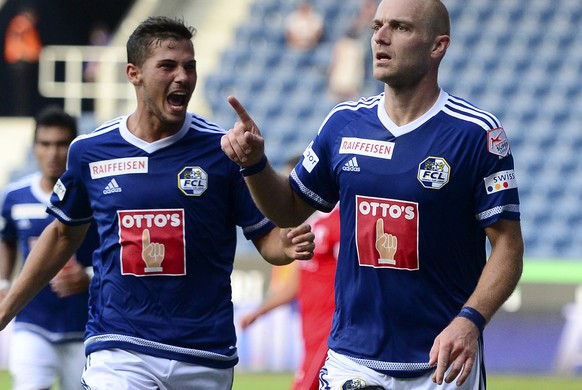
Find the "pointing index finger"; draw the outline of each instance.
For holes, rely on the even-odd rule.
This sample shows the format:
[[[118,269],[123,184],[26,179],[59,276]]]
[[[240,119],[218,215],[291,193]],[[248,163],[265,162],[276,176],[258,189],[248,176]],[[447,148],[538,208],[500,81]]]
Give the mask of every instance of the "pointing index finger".
[[[149,246],[150,242],[150,233],[148,229],[144,229],[144,230],[142,233],[142,243],[143,247]]]
[[[376,238],[377,240],[384,235],[384,222],[382,218],[379,218],[376,223]]]
[[[241,121],[245,126],[248,129],[252,128],[253,124],[253,120],[247,112],[243,105],[233,96],[229,96],[227,99],[230,104],[234,110],[237,114]]]

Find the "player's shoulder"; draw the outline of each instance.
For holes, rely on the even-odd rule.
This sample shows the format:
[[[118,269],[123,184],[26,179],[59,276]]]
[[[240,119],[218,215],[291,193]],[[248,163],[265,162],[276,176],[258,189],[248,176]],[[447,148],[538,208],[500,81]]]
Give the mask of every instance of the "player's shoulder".
[[[470,130],[475,129],[489,131],[495,129],[503,128],[501,122],[498,117],[489,111],[478,107],[474,104],[465,99],[445,93],[446,94],[443,100],[442,111],[446,115],[445,117],[448,122],[454,123],[457,127]]]
[[[40,178],[40,172],[34,172],[23,177],[8,183],[4,188],[0,196],[0,204],[15,204],[20,202],[24,199],[28,199],[34,185],[38,185]]]
[[[120,116],[110,120],[103,123],[90,133],[84,134],[79,135],[71,144],[71,151],[73,152],[76,150],[86,150],[90,144],[101,142],[107,138],[113,135],[118,135],[120,127],[124,122],[127,118],[127,116]]]
[[[210,136],[223,136],[227,132],[219,125],[201,116],[194,113],[188,113],[186,120],[189,124],[190,131],[192,132],[209,135]]]
[[[320,132],[327,124],[337,130],[356,120],[360,120],[365,117],[377,118],[377,114],[378,106],[382,100],[383,92],[382,94],[369,97],[363,97],[358,100],[350,101],[345,101],[337,104],[333,107],[324,120],[320,129]]]
[[[6,185],[5,190],[6,194],[29,190],[33,185],[34,183],[39,181],[40,176],[40,172],[35,172],[26,175],[11,182]]]
[[[349,118],[355,116],[369,115],[371,114],[375,115],[377,108],[380,103],[382,99],[383,93],[381,94],[369,97],[363,97],[357,100],[351,101],[346,101],[339,103],[331,110],[329,115],[335,115],[341,117]]]

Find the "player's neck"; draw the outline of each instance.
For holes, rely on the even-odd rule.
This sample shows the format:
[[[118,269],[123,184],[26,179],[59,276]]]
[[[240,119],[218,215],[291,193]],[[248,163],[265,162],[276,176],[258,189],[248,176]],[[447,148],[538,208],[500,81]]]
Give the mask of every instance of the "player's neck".
[[[168,123],[161,121],[158,117],[151,115],[147,115],[139,111],[137,111],[130,115],[127,121],[127,128],[133,135],[142,140],[151,143],[176,134],[182,127],[183,123]]]
[[[43,192],[46,193],[51,193],[57,181],[57,179],[52,178],[45,175],[41,175],[40,183],[40,187]]]
[[[418,87],[410,89],[396,89],[388,87],[385,88],[385,109],[391,120],[398,126],[403,126],[417,119],[423,115],[434,105],[440,94],[440,88],[436,84],[429,88],[422,88]]]

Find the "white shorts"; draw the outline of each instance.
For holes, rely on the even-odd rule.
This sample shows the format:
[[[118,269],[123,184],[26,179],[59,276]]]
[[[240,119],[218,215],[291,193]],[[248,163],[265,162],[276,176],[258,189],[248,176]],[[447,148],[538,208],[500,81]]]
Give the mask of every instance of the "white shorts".
[[[93,352],[87,358],[87,362],[82,377],[84,389],[89,390],[173,390],[196,389],[231,390],[233,382],[234,368],[218,369],[162,358],[155,357],[142,353],[120,349],[109,349]]]
[[[33,390],[50,388],[58,377],[61,390],[81,390],[81,376],[85,362],[84,346],[82,342],[52,343],[35,333],[23,330],[13,331],[10,343],[9,369],[13,379],[13,390]]]
[[[477,358],[472,369],[469,377],[461,387],[456,386],[455,381],[449,384],[444,383],[440,385],[435,384],[432,380],[432,371],[420,377],[412,378],[397,378],[385,375],[355,362],[343,355],[337,353],[330,350],[326,361],[320,372],[320,390],[355,390],[364,388],[367,386],[379,386],[384,389],[389,390],[393,389],[404,390],[480,390],[485,389],[484,381],[482,378],[480,353],[477,354]]]

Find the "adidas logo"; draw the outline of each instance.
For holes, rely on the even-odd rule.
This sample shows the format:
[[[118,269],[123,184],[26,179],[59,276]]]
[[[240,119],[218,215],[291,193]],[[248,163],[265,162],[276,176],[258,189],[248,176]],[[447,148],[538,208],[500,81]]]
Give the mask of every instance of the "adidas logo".
[[[123,191],[122,190],[119,186],[115,179],[113,178],[108,184],[103,191],[103,194],[108,194],[115,193]]]
[[[342,168],[343,171],[360,172],[360,168],[358,164],[357,159],[358,158],[354,157],[347,162],[346,162]]]

